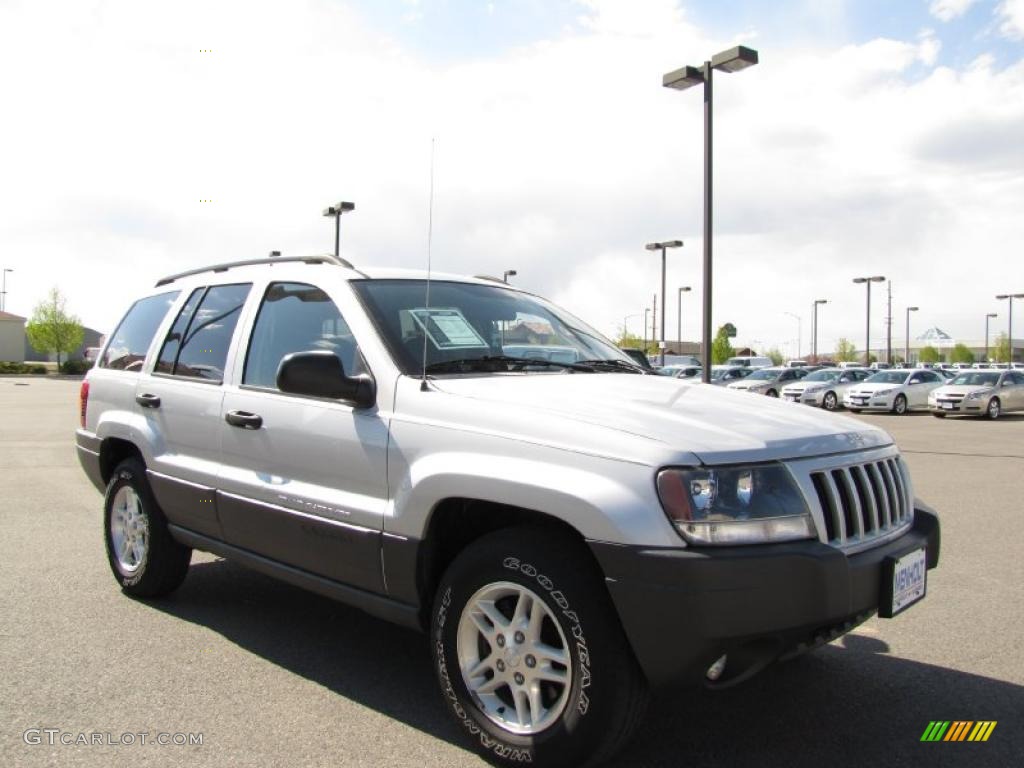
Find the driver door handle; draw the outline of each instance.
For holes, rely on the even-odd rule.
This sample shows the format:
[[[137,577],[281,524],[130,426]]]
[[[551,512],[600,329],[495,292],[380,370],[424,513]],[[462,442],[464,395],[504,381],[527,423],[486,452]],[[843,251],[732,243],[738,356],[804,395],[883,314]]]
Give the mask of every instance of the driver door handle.
[[[229,424],[236,427],[253,430],[257,430],[261,428],[263,421],[261,416],[249,412],[236,410],[225,413],[225,421]]]

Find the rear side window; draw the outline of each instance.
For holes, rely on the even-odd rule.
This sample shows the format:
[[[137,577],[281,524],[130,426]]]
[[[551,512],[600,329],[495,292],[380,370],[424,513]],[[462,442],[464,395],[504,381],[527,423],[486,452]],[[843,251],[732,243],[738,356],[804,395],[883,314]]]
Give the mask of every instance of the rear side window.
[[[99,363],[99,367],[120,370],[136,371],[141,370],[148,350],[159,327],[179,294],[179,291],[171,291],[139,300],[130,308],[116,329]]]
[[[242,308],[252,284],[232,284],[199,289],[186,302],[165,341],[159,357],[158,371],[172,375],[218,382],[222,381],[228,350]]]

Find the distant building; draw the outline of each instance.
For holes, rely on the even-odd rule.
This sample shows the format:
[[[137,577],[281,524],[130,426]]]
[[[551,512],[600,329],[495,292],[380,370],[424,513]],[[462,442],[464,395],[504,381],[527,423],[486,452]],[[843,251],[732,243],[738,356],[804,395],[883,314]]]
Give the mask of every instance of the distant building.
[[[24,362],[27,345],[25,337],[25,326],[26,318],[6,312],[0,310],[0,361],[7,362]]]
[[[955,338],[936,326],[932,326],[910,341],[909,362],[916,363],[919,359],[921,350],[927,346],[935,347],[942,359],[948,362],[953,349],[958,344],[962,344],[972,352],[976,362],[985,362],[986,345],[984,338]],[[1024,339],[1015,338],[1011,346],[1011,360],[1018,362],[1024,361]],[[988,360],[994,359],[995,348],[1000,331],[992,328],[988,342]],[[893,339],[893,355],[903,358],[905,350],[902,340]],[[872,349],[872,353],[879,361],[884,361],[886,352],[884,348]],[[863,354],[862,350],[857,353],[859,359]]]

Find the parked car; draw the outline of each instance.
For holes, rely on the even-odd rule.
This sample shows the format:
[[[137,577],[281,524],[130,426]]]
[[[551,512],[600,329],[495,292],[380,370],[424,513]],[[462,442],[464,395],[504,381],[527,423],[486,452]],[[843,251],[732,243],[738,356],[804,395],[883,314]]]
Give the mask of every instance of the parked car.
[[[919,369],[881,371],[869,377],[846,391],[843,398],[843,406],[855,413],[865,410],[874,411],[888,411],[901,416],[909,410],[924,409],[928,408],[928,395],[930,391],[942,385],[945,380],[938,371]]]
[[[807,375],[806,370],[801,368],[758,368],[742,380],[727,385],[729,389],[738,390],[765,395],[777,398],[783,387],[792,382],[798,381]]]
[[[660,368],[656,372],[661,375],[682,379],[688,379],[701,378],[703,368],[699,366],[684,365],[673,365]]]
[[[806,368],[811,366],[806,360],[789,360],[785,362],[785,367],[796,368]]]
[[[885,362],[880,362],[876,361],[871,363],[869,367],[872,371],[886,370],[892,367],[889,363]]]
[[[725,365],[736,366],[741,366],[754,368],[769,367],[774,364],[770,358],[762,356],[736,356],[728,359]]]
[[[84,351],[83,358],[87,363],[95,363],[101,350],[101,347],[86,347]]]
[[[540,297],[495,281],[433,276],[361,268],[331,256],[247,261],[170,275],[133,303],[80,388],[77,453],[87,476],[103,494],[102,530],[108,562],[119,587],[132,598],[156,598],[173,592],[187,576],[193,549],[210,552],[428,634],[434,675],[458,730],[487,760],[504,765],[583,766],[611,756],[643,721],[648,690],[687,682],[719,688],[745,679],[774,661],[833,640],[877,614],[891,618],[926,596],[926,571],[939,563],[939,518],[913,497],[908,467],[887,432],[857,420],[748,398],[645,373],[599,333]],[[502,331],[526,322],[550,347],[573,349],[573,361],[505,354]],[[165,682],[135,668],[111,668],[140,697],[162,695]],[[173,614],[206,615],[213,589],[181,595]],[[258,592],[244,595],[258,620]],[[376,658],[382,680],[392,658]]]
[[[842,397],[848,388],[872,375],[869,369],[848,369],[830,368],[811,372],[801,380],[783,387],[781,395],[784,400],[818,406],[830,411],[838,410],[842,403]]]
[[[1024,372],[1011,370],[1007,371],[992,370],[988,371],[963,371],[946,384],[932,391],[928,399],[928,407],[934,416],[959,415],[987,416],[991,419],[996,419],[1003,413],[1013,411],[1024,411]]]
[[[680,355],[666,354],[665,359],[665,366],[695,366],[700,367],[702,364],[698,358],[692,355]]]
[[[747,377],[757,369],[746,366],[716,365],[712,367],[710,378],[710,383],[719,386],[725,386],[736,381],[739,381]]]

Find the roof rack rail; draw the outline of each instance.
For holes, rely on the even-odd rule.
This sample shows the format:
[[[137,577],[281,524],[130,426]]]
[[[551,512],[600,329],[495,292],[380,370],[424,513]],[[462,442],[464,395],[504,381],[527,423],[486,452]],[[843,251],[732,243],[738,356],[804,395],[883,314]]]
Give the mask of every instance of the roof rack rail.
[[[157,281],[155,286],[159,287],[173,282],[179,279],[207,272],[223,272],[232,268],[255,265],[291,262],[301,262],[309,264],[317,264],[324,263],[343,267],[355,270],[354,266],[346,260],[329,254],[314,256],[275,257],[252,259],[230,262],[194,269],[164,277]]]
[[[495,277],[496,276],[483,275],[473,275],[475,279],[485,280],[499,283],[507,286],[507,282],[501,278]]]

